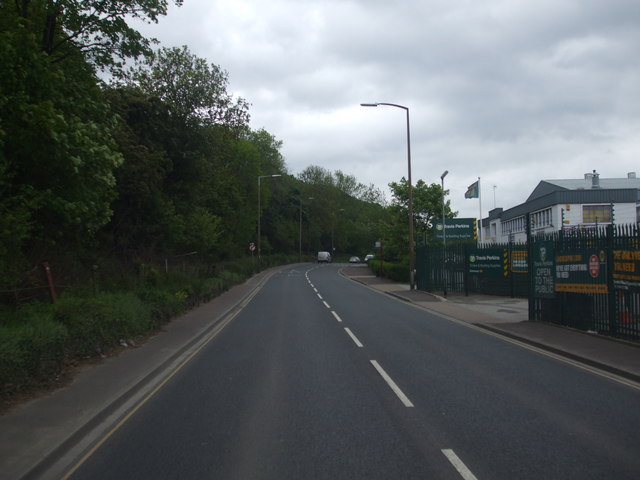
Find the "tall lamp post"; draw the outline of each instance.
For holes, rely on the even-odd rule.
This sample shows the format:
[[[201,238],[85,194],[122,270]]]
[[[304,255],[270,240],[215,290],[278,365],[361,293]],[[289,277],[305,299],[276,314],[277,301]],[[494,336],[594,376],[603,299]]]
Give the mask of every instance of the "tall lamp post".
[[[408,206],[409,228],[409,239],[408,243],[409,247],[410,290],[415,290],[415,280],[414,276],[415,264],[414,241],[413,208],[413,197],[411,171],[411,157],[410,134],[409,108],[402,105],[390,103],[376,102],[378,103],[361,103],[361,106],[366,107],[389,106],[399,108],[405,110],[406,114],[407,145],[408,167]]]
[[[336,211],[333,211],[332,214],[331,235],[331,255],[333,256],[335,255],[334,236],[335,227],[336,221]],[[343,212],[344,210],[343,208],[336,210],[339,212]]]
[[[302,199],[303,198],[299,197],[299,263],[301,262],[302,252],[302,203]],[[313,197],[308,197],[308,200],[312,200],[315,198]]]
[[[272,178],[281,177],[280,173],[268,175],[258,176],[258,222],[257,229],[258,227],[257,241],[258,263],[258,271],[260,270],[261,252],[261,179],[266,178]]]
[[[446,267],[446,232],[445,209],[445,200],[444,179],[449,172],[446,170],[441,174],[442,192],[442,214],[443,236],[443,293],[446,298],[447,295],[447,290]]]

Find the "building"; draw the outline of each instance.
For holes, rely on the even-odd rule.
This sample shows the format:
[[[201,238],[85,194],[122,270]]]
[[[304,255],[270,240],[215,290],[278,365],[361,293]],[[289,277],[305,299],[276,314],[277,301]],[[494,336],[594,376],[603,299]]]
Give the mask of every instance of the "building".
[[[537,234],[565,230],[592,228],[598,225],[610,224],[613,218],[614,224],[634,224],[640,222],[640,179],[636,178],[636,172],[629,172],[626,178],[601,179],[595,170],[591,173],[586,173],[583,179],[555,180],[542,180],[524,203],[509,209],[496,208],[490,211],[488,217],[482,219],[482,235],[483,243],[526,242],[526,217],[530,214],[532,233]]]

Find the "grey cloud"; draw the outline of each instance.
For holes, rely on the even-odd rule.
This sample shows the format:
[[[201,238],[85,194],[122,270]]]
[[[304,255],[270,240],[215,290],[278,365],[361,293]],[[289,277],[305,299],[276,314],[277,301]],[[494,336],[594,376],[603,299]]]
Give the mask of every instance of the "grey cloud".
[[[313,163],[355,175],[363,183],[371,182],[386,190],[386,185],[406,174],[406,149],[402,111],[361,109],[358,103],[379,101],[405,104],[411,108],[412,152],[415,158],[415,177],[432,183],[446,167],[451,172],[447,178],[454,205],[463,214],[473,214],[478,204],[463,200],[464,189],[479,176],[483,176],[483,195],[490,197],[483,209],[492,208],[492,185],[497,185],[497,196],[506,207],[523,201],[540,179],[554,177],[577,178],[596,167],[605,176],[621,176],[634,169],[640,142],[635,139],[640,122],[640,56],[640,11],[635,0],[487,0],[483,2],[458,0],[350,1],[237,0],[233,2],[188,0],[179,13],[174,12],[146,31],[172,45],[188,44],[193,52],[229,70],[231,88],[252,103],[251,115],[256,128],[264,127],[284,142],[283,153],[291,170],[296,172]]]

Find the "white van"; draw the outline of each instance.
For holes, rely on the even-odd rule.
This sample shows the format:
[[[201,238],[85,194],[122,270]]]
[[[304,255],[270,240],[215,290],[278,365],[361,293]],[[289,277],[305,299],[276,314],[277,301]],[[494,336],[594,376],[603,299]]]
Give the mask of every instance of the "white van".
[[[330,253],[325,251],[319,251],[318,254],[317,259],[318,263],[330,263],[332,260]]]

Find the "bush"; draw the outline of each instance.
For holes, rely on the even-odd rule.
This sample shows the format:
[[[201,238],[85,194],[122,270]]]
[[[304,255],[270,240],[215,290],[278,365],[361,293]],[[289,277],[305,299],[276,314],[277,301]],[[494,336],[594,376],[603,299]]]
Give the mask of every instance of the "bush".
[[[408,283],[410,281],[409,276],[409,268],[407,264],[402,264],[383,262],[381,260],[373,259],[368,262],[369,266],[376,275],[380,275],[395,281]]]
[[[28,315],[26,308],[23,317],[20,321],[15,320],[0,326],[0,382],[2,393],[7,394],[14,390],[18,390],[21,385],[42,381],[55,374],[60,370],[66,357],[66,345],[69,336],[67,328],[51,319],[51,314],[40,317]]]
[[[84,356],[92,356],[106,348],[114,346],[122,339],[129,339],[146,333],[156,327],[150,308],[132,293],[103,293],[94,297],[80,298],[69,296],[63,296],[53,307],[53,318],[66,327],[69,333],[69,339],[68,350],[73,354]]]
[[[139,298],[149,309],[150,315],[154,326],[159,326],[185,310],[185,303],[184,296],[174,291],[168,289],[150,288],[144,288],[136,293]]]

